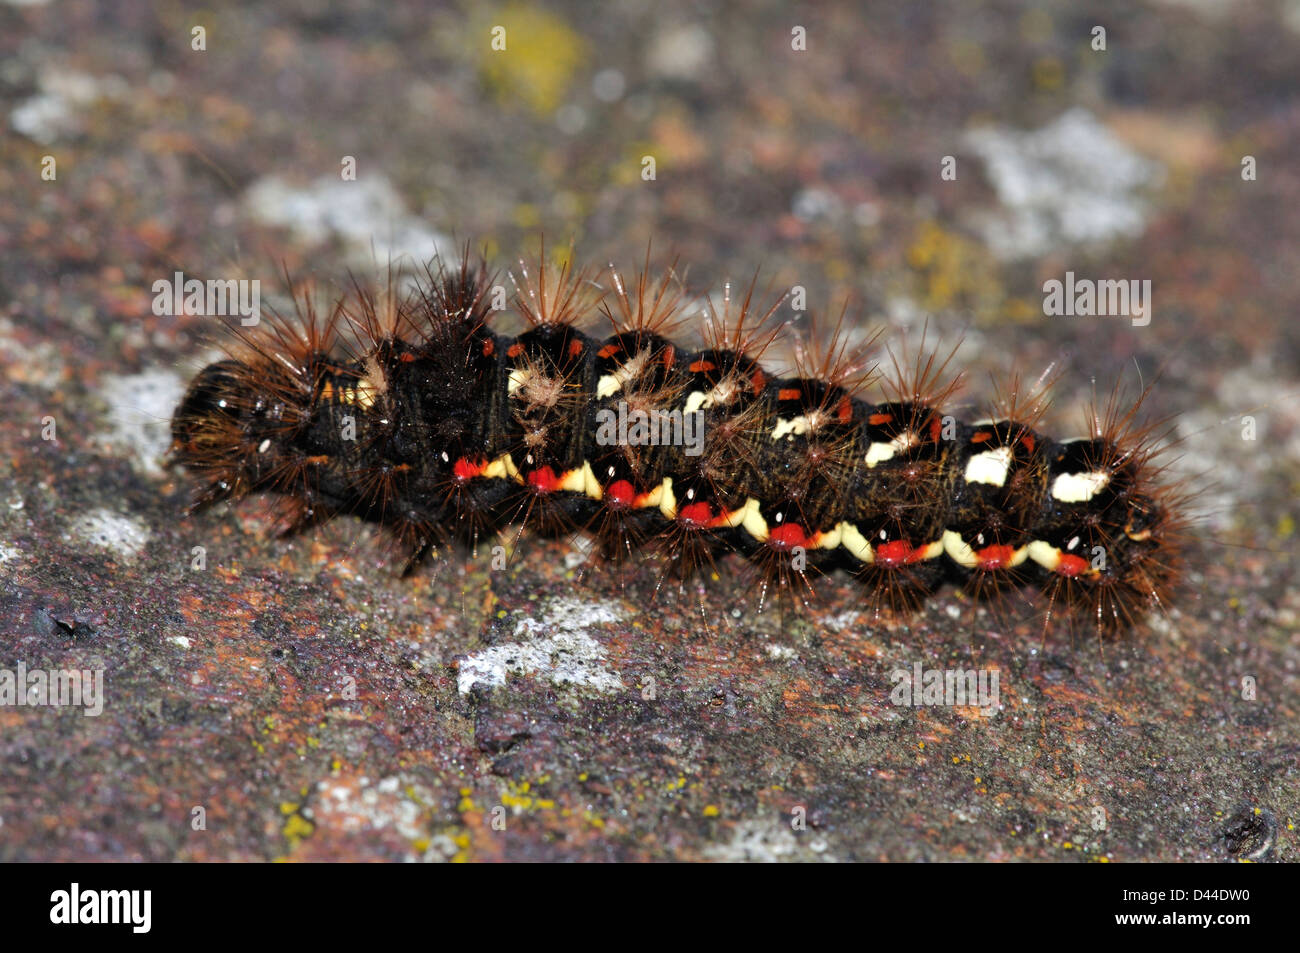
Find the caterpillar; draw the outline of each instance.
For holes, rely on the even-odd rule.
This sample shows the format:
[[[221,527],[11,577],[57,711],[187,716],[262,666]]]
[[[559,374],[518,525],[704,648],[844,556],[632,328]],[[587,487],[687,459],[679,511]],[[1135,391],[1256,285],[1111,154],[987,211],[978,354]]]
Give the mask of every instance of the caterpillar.
[[[761,357],[780,329],[764,330],[781,300],[764,310],[754,304],[754,284],[707,323],[703,345],[693,349],[675,341],[687,298],[673,268],[654,281],[647,267],[628,281],[611,265],[605,287],[571,262],[512,270],[513,308],[526,328],[515,337],[492,331],[489,320],[505,295],[483,262],[466,251],[457,265],[433,260],[409,292],[353,285],[327,308],[318,308],[310,290],[295,291],[293,315],[272,314],[254,330],[236,326],[227,357],[200,370],[172,416],[173,458],[202,480],[192,510],[259,492],[279,497],[287,534],[344,514],[383,526],[408,558],[408,572],[452,540],[477,541],[513,525],[548,535],[585,531],[614,563],[644,551],[660,553],[668,572],[686,578],[721,552],[736,552],[757,566],[763,587],[808,598],[816,576],[839,569],[856,575],[876,612],[907,613],[946,581],[984,597],[1033,586],[1046,599],[1045,617],[1084,618],[1107,634],[1128,629],[1149,609],[1164,610],[1179,577],[1184,493],[1163,482],[1155,427],[1137,422],[1142,398],[1125,410],[1115,395],[1091,412],[1087,436],[1056,441],[1038,430],[1048,389],[1012,386],[991,418],[965,422],[943,411],[960,382],[933,351],[883,374],[836,332],[828,347],[800,349],[792,377],[766,371]],[[612,333],[598,338],[579,327],[597,317]]]

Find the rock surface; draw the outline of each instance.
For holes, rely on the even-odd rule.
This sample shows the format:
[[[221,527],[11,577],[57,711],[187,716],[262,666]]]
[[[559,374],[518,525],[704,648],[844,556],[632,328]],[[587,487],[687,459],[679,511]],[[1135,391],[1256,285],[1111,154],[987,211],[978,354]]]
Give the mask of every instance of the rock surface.
[[[578,3],[428,10],[420,2],[246,5],[201,15],[167,4],[0,5],[0,670],[102,671],[102,713],[75,706],[0,706],[0,860],[638,859],[787,860],[1300,860],[1300,636],[1295,568],[1296,487],[1299,481],[1300,25],[1271,3],[1235,2],[1221,19],[1199,5],[1143,3],[1090,16],[1072,4],[876,4],[790,14],[780,5],[622,4],[591,18]],[[524,538],[506,571],[466,552],[404,580],[375,533],[350,520],[280,541],[258,501],[186,518],[187,481],[162,461],[171,406],[192,372],[212,355],[212,318],[154,313],[152,283],[173,276],[261,279],[270,296],[280,274],[344,282],[348,271],[474,240],[500,265],[534,248],[541,230],[597,263],[681,260],[693,287],[719,289],[727,278],[805,286],[810,307],[825,314],[852,292],[854,328],[884,327],[894,350],[938,339],[969,374],[963,410],[978,414],[1008,374],[1063,369],[1050,427],[1077,432],[1090,393],[1159,379],[1143,413],[1168,418],[1177,442],[1170,474],[1204,487],[1186,591],[1171,610],[1117,643],[1040,627],[1028,607],[998,616],[947,589],[910,620],[873,620],[850,578],[823,579],[813,608],[759,607],[751,580],[730,560],[687,592],[658,592],[652,565],[582,578],[570,544]],[[1152,319],[1044,317],[1041,285],[1066,273],[1152,281]],[[998,671],[999,708],[894,706],[891,672],[921,668]]]

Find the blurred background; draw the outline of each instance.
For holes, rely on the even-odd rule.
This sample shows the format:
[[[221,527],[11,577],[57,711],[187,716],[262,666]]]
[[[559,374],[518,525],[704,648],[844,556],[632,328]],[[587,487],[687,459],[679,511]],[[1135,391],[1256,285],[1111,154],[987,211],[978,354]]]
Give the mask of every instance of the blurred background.
[[[1295,795],[1274,787],[1296,769],[1297,600],[1291,589],[1300,447],[1296,315],[1300,299],[1300,4],[1292,0],[1155,0],[1109,3],[539,3],[291,2],[207,5],[0,0],[0,576],[10,656],[53,665],[104,663],[118,700],[99,721],[1,710],[0,858],[329,858],[1217,858],[1266,846],[1294,856]],[[504,269],[546,235],[548,253],[595,264],[677,266],[694,290],[717,293],[726,281],[806,287],[809,309],[834,316],[845,299],[856,336],[884,327],[892,347],[955,346],[969,382],[959,413],[980,413],[1008,375],[1063,371],[1049,433],[1079,433],[1085,401],[1119,383],[1135,392],[1160,374],[1144,413],[1171,421],[1174,475],[1200,479],[1204,532],[1185,605],[1115,657],[1064,637],[1047,644],[1031,622],[1008,631],[951,593],[901,629],[858,618],[851,580],[831,581],[823,608],[794,619],[754,613],[749,589],[724,573],[703,598],[645,613],[654,579],[603,597],[586,617],[538,608],[577,591],[560,543],[495,579],[472,561],[414,581],[396,579],[379,543],[351,525],[287,544],[272,539],[255,506],[182,521],[188,484],[163,465],[170,413],[194,369],[211,356],[211,318],[153,314],[153,282],[173,277],[256,278],[274,290],[282,273],[334,282],[471,244]],[[589,638],[629,687],[657,678],[661,701],[612,702],[534,674],[488,692],[460,690],[467,652],[521,638],[513,612]],[[887,671],[921,657],[1001,668],[1016,697],[1001,718],[973,729],[961,713],[899,715],[887,705]],[[1043,283],[1066,276],[1151,281],[1151,321],[1045,315]],[[1270,672],[1268,700],[1242,710],[1237,683],[1245,672]],[[482,829],[483,812],[503,803],[518,822],[513,840]],[[784,819],[795,802],[814,805],[815,830],[796,837]],[[365,670],[361,699],[338,702],[336,678]],[[224,820],[204,836],[186,823],[197,802]],[[1125,821],[1099,831],[1090,819],[1099,802]],[[202,542],[213,569],[189,572],[189,551]]]

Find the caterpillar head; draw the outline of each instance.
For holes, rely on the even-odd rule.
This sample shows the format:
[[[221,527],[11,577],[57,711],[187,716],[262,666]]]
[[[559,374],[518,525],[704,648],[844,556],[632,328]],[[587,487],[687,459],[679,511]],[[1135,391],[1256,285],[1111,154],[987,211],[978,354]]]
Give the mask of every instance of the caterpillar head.
[[[238,418],[240,408],[246,401],[244,382],[249,369],[236,360],[225,360],[205,366],[191,382],[183,399],[173,414],[172,430],[177,450],[185,451],[208,444],[227,421]]]
[[[195,507],[246,494],[259,484],[265,472],[267,452],[287,428],[295,427],[302,415],[294,402],[286,400],[268,374],[237,360],[227,359],[205,366],[192,381],[172,417],[172,460],[204,476],[209,481],[195,502]]]

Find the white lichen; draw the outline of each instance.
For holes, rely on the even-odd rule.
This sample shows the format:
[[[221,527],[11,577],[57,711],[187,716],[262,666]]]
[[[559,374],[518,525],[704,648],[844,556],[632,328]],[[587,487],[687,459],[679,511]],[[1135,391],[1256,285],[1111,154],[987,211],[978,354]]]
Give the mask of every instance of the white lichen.
[[[156,369],[137,374],[127,375],[105,375],[100,381],[100,396],[108,404],[106,416],[107,429],[98,435],[97,442],[131,461],[138,471],[151,476],[163,476],[162,461],[171,442],[170,421],[171,415],[184,394],[185,384],[179,376],[170,370]]]
[[[1142,191],[1159,183],[1163,177],[1163,166],[1132,151],[1088,111],[1075,107],[1037,131],[1025,132],[998,127],[976,128],[965,135],[962,143],[982,160],[987,175],[1001,202],[1001,211],[979,216],[975,223],[993,253],[1004,260],[1037,257],[1063,244],[1100,246],[1119,238],[1133,238],[1145,229],[1149,210]]]
[[[626,689],[622,678],[608,667],[603,645],[589,633],[591,627],[619,620],[619,612],[611,604],[559,598],[545,604],[539,618],[523,618],[515,626],[516,641],[493,646],[467,656],[460,664],[457,689],[465,695],[475,684],[490,687],[504,686],[511,675],[545,679],[556,685],[580,687],[608,694]]]

